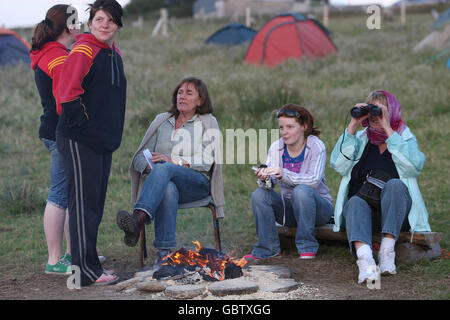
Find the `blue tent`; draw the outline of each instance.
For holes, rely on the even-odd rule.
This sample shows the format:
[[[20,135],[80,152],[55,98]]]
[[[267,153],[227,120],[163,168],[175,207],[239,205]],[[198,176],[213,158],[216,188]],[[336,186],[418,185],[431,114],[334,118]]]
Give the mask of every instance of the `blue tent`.
[[[29,44],[22,39],[17,34],[10,30],[2,28],[0,28],[0,66],[9,66],[22,62],[24,63],[29,66],[31,62],[29,54]]]
[[[256,33],[256,30],[249,28],[242,24],[238,23],[231,23],[218,30],[205,41],[206,44],[215,43],[213,44],[228,45],[238,45],[252,40]]]

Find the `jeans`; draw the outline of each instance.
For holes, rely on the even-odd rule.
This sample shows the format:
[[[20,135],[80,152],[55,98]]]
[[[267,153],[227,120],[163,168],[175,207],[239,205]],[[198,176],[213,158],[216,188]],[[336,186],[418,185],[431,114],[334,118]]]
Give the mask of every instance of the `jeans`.
[[[50,181],[49,194],[47,200],[47,202],[57,207],[62,209],[66,209],[68,205],[67,194],[67,186],[66,179],[64,171],[64,166],[62,158],[56,147],[56,142],[45,138],[41,138],[41,140],[46,148],[47,148],[51,155],[50,170]]]
[[[344,207],[343,212],[346,230],[350,248],[352,255],[356,257],[356,253],[353,246],[352,242],[357,241],[366,243],[372,248],[372,232],[379,232],[393,235],[396,241],[401,230],[408,230],[408,221],[407,217],[411,207],[412,201],[406,186],[400,179],[391,179],[385,185],[381,193],[381,212],[372,209],[365,200],[355,195],[348,200]]]
[[[272,190],[262,188],[258,188],[252,195],[252,208],[254,216],[258,241],[253,247],[252,255],[258,258],[267,258],[275,256],[280,253],[280,243],[276,227],[275,222],[282,224],[284,219],[287,226],[297,226],[295,241],[299,254],[304,253],[317,253],[319,245],[314,235],[315,227],[329,223],[333,213],[333,208],[331,204],[320,196],[315,190],[308,186],[304,185],[297,185],[292,192],[291,199],[284,199],[284,206],[282,196]]]
[[[149,175],[146,179],[141,193],[137,202],[135,205],[134,210],[138,209],[144,211],[154,220],[155,228],[155,235],[154,246],[158,249],[168,249],[176,247],[176,224],[178,204],[193,202],[206,198],[210,193],[210,182],[206,176],[192,169],[166,162],[155,164]]]

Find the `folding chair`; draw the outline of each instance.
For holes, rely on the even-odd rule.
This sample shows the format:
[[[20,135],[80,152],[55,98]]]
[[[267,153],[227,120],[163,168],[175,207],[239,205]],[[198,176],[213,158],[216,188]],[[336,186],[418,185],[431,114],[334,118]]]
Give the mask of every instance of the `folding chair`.
[[[221,253],[221,245],[219,225],[219,220],[216,216],[216,208],[211,196],[205,198],[194,202],[179,204],[178,209],[185,209],[201,207],[206,207],[210,209],[212,214],[215,236],[216,250]],[[144,258],[147,258],[146,237],[145,229],[145,225],[141,228],[140,235],[140,265],[142,269],[144,266]]]

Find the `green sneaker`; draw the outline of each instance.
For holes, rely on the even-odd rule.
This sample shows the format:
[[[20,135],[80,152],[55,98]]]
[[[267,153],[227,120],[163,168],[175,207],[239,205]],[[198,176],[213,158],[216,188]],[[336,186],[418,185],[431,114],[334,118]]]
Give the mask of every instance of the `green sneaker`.
[[[60,261],[63,261],[65,264],[70,265],[72,264],[72,259],[71,254],[67,253],[63,256],[61,256]]]
[[[48,274],[53,274],[70,275],[72,274],[71,263],[71,256],[67,254],[65,256],[61,256],[58,262],[54,265],[46,264],[45,273]]]

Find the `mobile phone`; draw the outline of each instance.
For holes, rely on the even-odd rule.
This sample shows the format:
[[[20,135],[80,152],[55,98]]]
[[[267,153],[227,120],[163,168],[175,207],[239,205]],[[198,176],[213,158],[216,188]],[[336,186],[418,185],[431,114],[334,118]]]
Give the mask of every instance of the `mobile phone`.
[[[146,160],[150,167],[150,169],[153,169],[153,163],[151,159],[152,157],[152,153],[148,150],[150,149],[147,149],[143,150],[143,152],[144,155]]]
[[[257,170],[261,168],[267,168],[267,165],[263,164],[260,164],[258,168],[257,166],[252,166],[252,170],[256,171]]]

